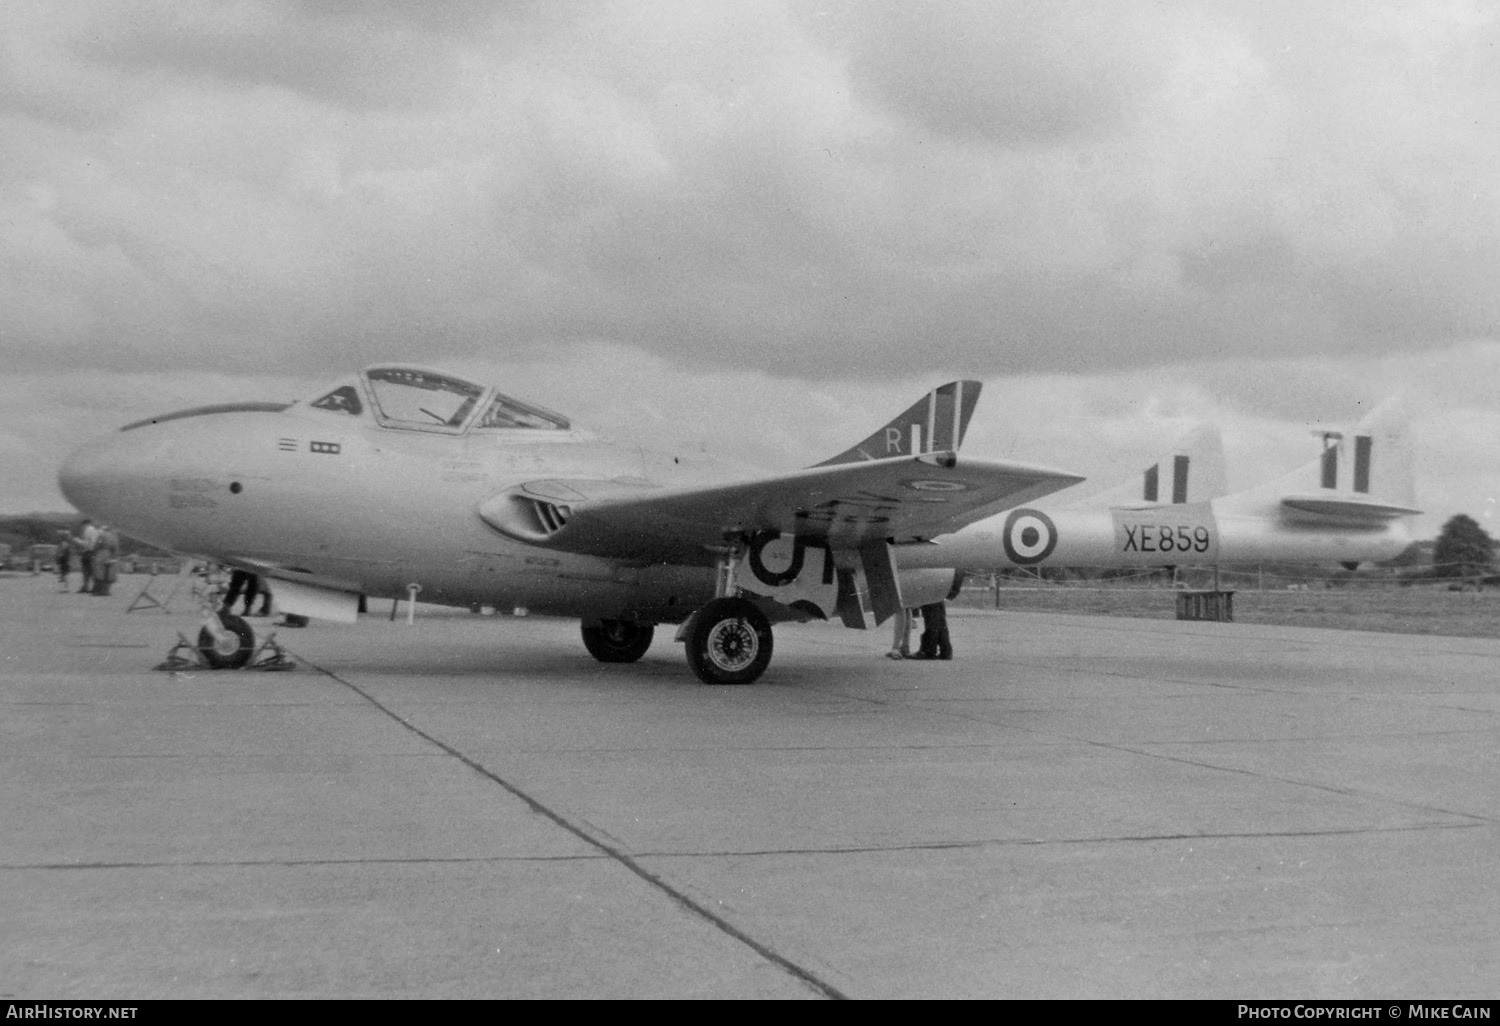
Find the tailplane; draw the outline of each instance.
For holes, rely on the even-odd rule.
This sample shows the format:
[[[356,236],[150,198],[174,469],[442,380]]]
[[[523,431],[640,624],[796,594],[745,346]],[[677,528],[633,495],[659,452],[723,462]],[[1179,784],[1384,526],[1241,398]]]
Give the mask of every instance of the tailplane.
[[[959,449],[978,400],[982,385],[979,381],[963,380],[948,383],[932,391],[880,429],[853,447],[815,466],[826,466],[935,452],[955,452]]]
[[[1226,504],[1233,509],[1274,502],[1285,521],[1313,526],[1339,526],[1353,528],[1375,528],[1421,512],[1415,505],[1414,466],[1408,416],[1400,400],[1392,399],[1380,405],[1348,432],[1321,430],[1322,450],[1318,457],[1278,481],[1232,498]]]

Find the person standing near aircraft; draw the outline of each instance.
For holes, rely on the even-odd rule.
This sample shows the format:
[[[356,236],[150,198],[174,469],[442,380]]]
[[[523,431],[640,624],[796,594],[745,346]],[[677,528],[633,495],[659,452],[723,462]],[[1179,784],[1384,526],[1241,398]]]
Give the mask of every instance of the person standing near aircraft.
[[[903,608],[893,616],[893,644],[886,657],[893,659],[906,659],[911,657],[910,648],[910,638],[913,622],[914,611],[909,608]]]
[[[246,596],[245,615],[253,615],[259,617],[267,617],[271,616],[272,598],[272,592],[265,579],[256,576],[254,582],[255,592]],[[249,613],[252,595],[257,593],[260,599],[259,612],[254,614]]]
[[[913,658],[951,660],[952,650],[946,618],[946,603],[941,601],[920,607],[924,625],[921,637],[919,651]]]
[[[116,562],[119,547],[118,536],[108,525],[99,525],[92,563],[92,582],[91,593],[100,596],[108,596],[116,571]]]
[[[59,583],[59,590],[65,593],[69,590],[68,577],[71,570],[72,554],[74,546],[73,538],[66,529],[59,531],[59,540],[56,546],[54,560]]]
[[[87,593],[92,590],[93,578],[94,550],[98,541],[98,530],[91,519],[85,519],[82,523],[80,532],[75,545],[79,555],[79,561],[82,578],[79,593]]]
[[[249,616],[255,599],[260,591],[260,582],[258,576],[247,571],[235,568],[231,574],[228,590],[223,601],[221,609],[225,613],[232,612],[232,605],[243,595],[242,616]],[[269,602],[268,592],[262,610],[262,616],[267,611]]]

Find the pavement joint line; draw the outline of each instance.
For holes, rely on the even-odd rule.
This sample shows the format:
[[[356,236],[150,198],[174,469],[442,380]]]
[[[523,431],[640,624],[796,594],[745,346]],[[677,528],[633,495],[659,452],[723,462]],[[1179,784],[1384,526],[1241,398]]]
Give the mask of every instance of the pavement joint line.
[[[1402,808],[1471,820],[1478,824],[1493,824],[1498,821],[1491,816],[1405,801],[1398,798],[1351,788],[1345,788],[1244,768],[1220,765],[1157,752],[1143,751],[1130,746],[1090,741],[1082,741],[1090,745],[1232,774],[1240,774],[1263,780],[1272,780],[1291,785],[1343,796],[1387,803]]]
[[[414,857],[362,858],[206,860],[169,860],[145,862],[49,863],[0,865],[0,871],[141,870],[194,868],[281,868],[376,865],[446,865],[596,861],[608,858],[603,853],[580,855],[532,856]]]
[[[1437,824],[1418,824],[1394,827],[1352,827],[1339,829],[1156,834],[1047,838],[988,838],[903,844],[830,846],[772,849],[654,850],[635,853],[637,859],[724,858],[898,853],[912,851],[958,851],[991,848],[1154,843],[1188,841],[1283,839],[1374,836],[1417,832],[1478,829],[1489,825],[1481,822]],[[0,864],[0,871],[141,870],[195,868],[292,868],[371,865],[454,865],[503,863],[593,861],[613,858],[605,852],[596,854],[561,856],[481,856],[461,858],[429,857],[341,859],[192,860],[149,862]]]
[[[1145,742],[1135,742],[1144,745],[1167,745],[1185,747],[1226,744],[1274,744],[1315,742],[1328,743],[1343,741],[1366,741],[1385,738],[1423,738],[1453,736],[1483,736],[1495,733],[1494,728],[1463,729],[1402,732],[1381,732],[1358,734],[1336,734],[1254,737],[1234,737]]]
[[[1326,837],[1357,837],[1441,830],[1467,830],[1485,827],[1484,823],[1453,823],[1449,824],[1424,824],[1394,827],[1354,827],[1345,829],[1127,835],[1062,838],[996,838],[960,841],[861,846],[834,846],[799,848],[679,852],[655,851],[638,853],[640,858],[767,857],[786,855],[827,855],[896,853],[910,851],[949,851],[993,848],[1117,844],[1132,844],[1191,841],[1321,838]]]
[[[1401,808],[1470,820],[1476,824],[1491,824],[1497,821],[1492,817],[1405,801],[1386,795],[1345,788],[1239,767],[1225,765],[1147,750],[1136,746],[1054,734],[1050,736],[1090,746],[1229,774],[1246,776],[1256,779],[1272,781],[1350,798],[1386,803]]]
[[[1087,666],[1074,666],[1055,663],[1031,663],[1016,660],[1005,665],[1064,675],[1088,675],[1123,680],[1143,681],[1154,684],[1168,684],[1189,687],[1202,687],[1278,695],[1297,695],[1305,693],[1297,689],[1281,688],[1266,685],[1250,685],[1211,681],[1171,678],[1160,678],[1147,675]],[[1104,660],[1108,656],[1083,658]]]
[[[822,995],[835,1000],[847,999],[846,995],[833,985],[752,936],[643,865],[635,858],[574,823],[450,744],[421,729],[356,684],[288,649],[288,654],[359,695],[406,730],[434,745],[520,800],[530,809],[597,850],[651,886],[669,897],[677,905],[702,919]]]
[[[1399,807],[1470,820],[1476,825],[1494,823],[1496,819],[1484,815],[1406,802],[1389,796],[1330,786],[1315,782],[1211,763],[1142,749],[1134,746],[1029,729],[1023,726],[1010,725],[1012,729],[1031,734],[1161,760],[1283,783],[1353,798],[1390,803]],[[897,703],[883,697],[841,693],[846,699],[883,707]],[[993,720],[969,716],[943,708],[939,703],[932,711],[963,720],[996,725]],[[1434,732],[1443,734],[1490,733],[1485,728],[1472,731],[1454,731]],[[1197,684],[1206,682],[1172,681],[1181,684]],[[1309,739],[1297,738],[1283,740],[1304,741]],[[1131,676],[1105,673],[1106,676]],[[1247,690],[1269,690],[1252,688]]]
[[[1239,767],[1227,766],[1148,750],[1132,745],[1108,742],[1048,731],[1040,731],[1023,726],[1009,725],[1012,729],[1035,736],[1043,737],[1210,770],[1268,780],[1352,798],[1386,803],[1402,808],[1470,820],[1478,824],[1491,824],[1497,822],[1494,817],[1404,801],[1390,796],[1328,785]],[[937,714],[965,721],[996,725],[993,720],[939,707],[930,710]],[[883,706],[891,704],[888,700],[847,695],[852,700]],[[1490,732],[1479,729],[1481,734]]]
[[[1193,633],[1212,638],[1244,638],[1274,641],[1284,640],[1284,631],[1321,631],[1365,635],[1360,644],[1365,648],[1380,648],[1410,653],[1414,643],[1423,639],[1442,639],[1450,641],[1493,640],[1464,634],[1408,633],[1385,630],[1348,630],[1332,627],[1307,627],[1243,622],[1221,623],[1177,621],[1169,617],[1138,618],[1096,614],[1019,610],[972,610],[965,612],[950,610],[949,616],[978,615],[1003,619],[1006,615],[1066,620],[1071,626],[1104,632],[1179,636],[1183,633]],[[1489,646],[1479,650],[1446,648],[1447,654],[1462,654],[1500,660],[1500,652]],[[1192,626],[1190,630],[1165,626],[1174,623]],[[1304,641],[1299,643],[1317,648],[1317,641]]]

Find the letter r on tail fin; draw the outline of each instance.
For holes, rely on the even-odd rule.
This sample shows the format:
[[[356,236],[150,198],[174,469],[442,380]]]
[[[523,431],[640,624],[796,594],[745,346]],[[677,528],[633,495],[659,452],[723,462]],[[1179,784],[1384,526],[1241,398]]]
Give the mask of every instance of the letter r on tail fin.
[[[962,380],[948,383],[934,390],[857,445],[816,465],[825,466],[931,452],[950,452],[959,450],[982,387],[979,381]]]

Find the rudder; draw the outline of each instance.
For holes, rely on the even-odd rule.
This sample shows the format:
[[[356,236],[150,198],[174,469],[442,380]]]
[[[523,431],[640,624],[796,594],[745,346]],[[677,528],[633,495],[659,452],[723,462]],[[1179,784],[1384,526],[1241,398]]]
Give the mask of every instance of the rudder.
[[[932,452],[951,452],[959,449],[978,400],[982,384],[972,380],[961,380],[948,383],[933,390],[894,419],[853,447],[814,466],[826,466]]]

